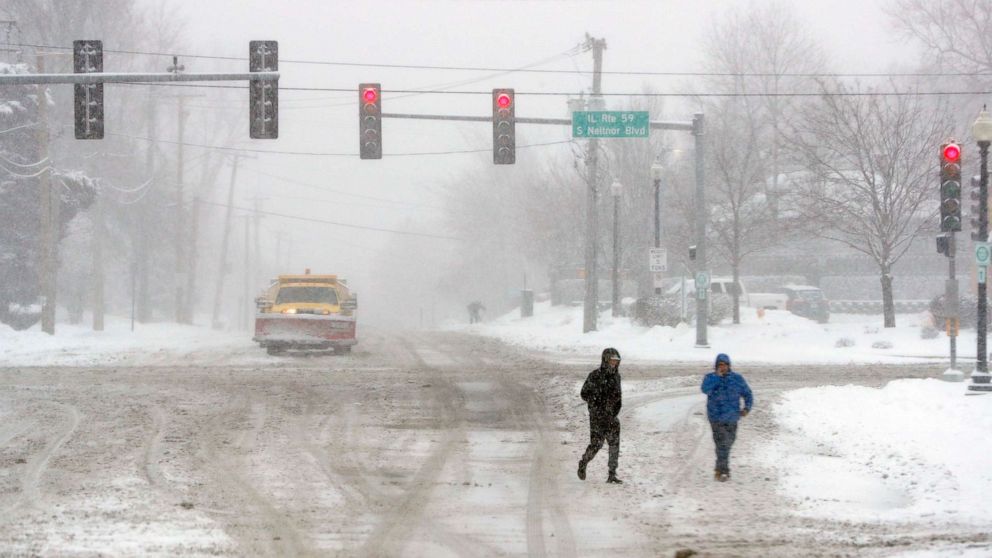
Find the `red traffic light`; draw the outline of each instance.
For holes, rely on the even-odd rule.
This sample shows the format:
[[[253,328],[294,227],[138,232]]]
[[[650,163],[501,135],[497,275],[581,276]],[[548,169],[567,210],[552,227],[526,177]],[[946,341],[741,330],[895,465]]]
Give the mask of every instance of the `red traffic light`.
[[[497,98],[497,105],[501,108],[507,108],[511,105],[512,101],[511,96],[505,93],[500,93]]]
[[[368,103],[373,103],[377,100],[378,96],[378,91],[373,88],[366,88],[363,92],[363,96],[364,100]]]
[[[943,149],[943,157],[946,161],[951,162],[957,162],[960,157],[961,152],[960,147],[954,143],[950,143],[945,145]]]

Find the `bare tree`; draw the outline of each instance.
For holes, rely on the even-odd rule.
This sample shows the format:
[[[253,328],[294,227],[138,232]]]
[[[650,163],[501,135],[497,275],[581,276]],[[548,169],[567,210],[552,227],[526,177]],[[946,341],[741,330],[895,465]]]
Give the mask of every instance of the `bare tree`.
[[[815,234],[841,243],[872,258],[879,270],[882,293],[885,327],[895,327],[891,268],[904,254],[918,235],[933,223],[936,207],[933,184],[933,149],[947,132],[948,115],[946,104],[935,106],[921,96],[909,94],[893,96],[848,94],[854,92],[843,86],[823,84],[822,102],[807,108],[792,140],[799,148],[810,174],[796,199],[805,221]]]
[[[717,101],[704,103],[709,125],[707,136],[709,186],[713,189],[711,221],[716,250],[725,258],[731,269],[735,282],[739,282],[741,267],[748,256],[773,246],[787,237],[792,222],[778,215],[782,161],[781,123],[795,115],[798,106],[796,98],[779,97],[781,83],[796,88],[810,83],[805,74],[822,70],[824,56],[820,48],[809,39],[793,10],[781,3],[730,12],[715,23],[706,41],[706,66],[713,75],[709,80],[710,86],[733,95]],[[733,292],[733,323],[740,323],[740,292]]]
[[[973,84],[989,84],[992,68],[992,4],[986,0],[894,0],[887,10],[898,28],[905,36],[922,44],[932,64],[962,74],[962,79]]]

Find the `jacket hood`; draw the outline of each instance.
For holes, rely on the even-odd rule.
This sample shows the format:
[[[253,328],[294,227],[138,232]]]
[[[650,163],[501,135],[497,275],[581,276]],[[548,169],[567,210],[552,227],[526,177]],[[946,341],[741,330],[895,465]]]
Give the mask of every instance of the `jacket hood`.
[[[605,349],[602,354],[601,366],[604,370],[608,368],[608,360],[614,357],[620,359],[620,353],[614,348],[610,347]]]
[[[718,365],[719,363],[723,362],[730,366],[731,366],[731,362],[730,358],[727,354],[721,353],[716,356],[714,366],[714,370]]]

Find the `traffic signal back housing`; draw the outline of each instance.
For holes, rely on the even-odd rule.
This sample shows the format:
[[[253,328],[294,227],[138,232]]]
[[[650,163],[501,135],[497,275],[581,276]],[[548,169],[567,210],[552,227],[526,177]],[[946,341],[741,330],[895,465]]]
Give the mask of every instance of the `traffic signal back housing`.
[[[250,139],[278,139],[278,81],[260,80],[251,80],[249,84]],[[249,72],[261,72],[278,71],[278,41],[250,41],[249,51]]]
[[[99,82],[94,84],[74,84],[74,133],[76,139],[104,139],[104,84]],[[102,40],[75,40],[73,44],[73,65],[74,73],[103,73],[103,59]]]

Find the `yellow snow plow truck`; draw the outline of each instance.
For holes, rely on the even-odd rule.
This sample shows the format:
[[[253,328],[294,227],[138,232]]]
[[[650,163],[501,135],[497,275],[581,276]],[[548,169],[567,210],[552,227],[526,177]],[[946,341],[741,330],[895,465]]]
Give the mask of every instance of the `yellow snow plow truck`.
[[[256,301],[257,308],[254,340],[267,350],[268,354],[278,354],[290,349],[319,350],[333,349],[337,353],[348,353],[357,342],[356,331],[357,295],[350,291],[345,281],[334,275],[311,275],[309,269],[302,275],[280,275]]]

